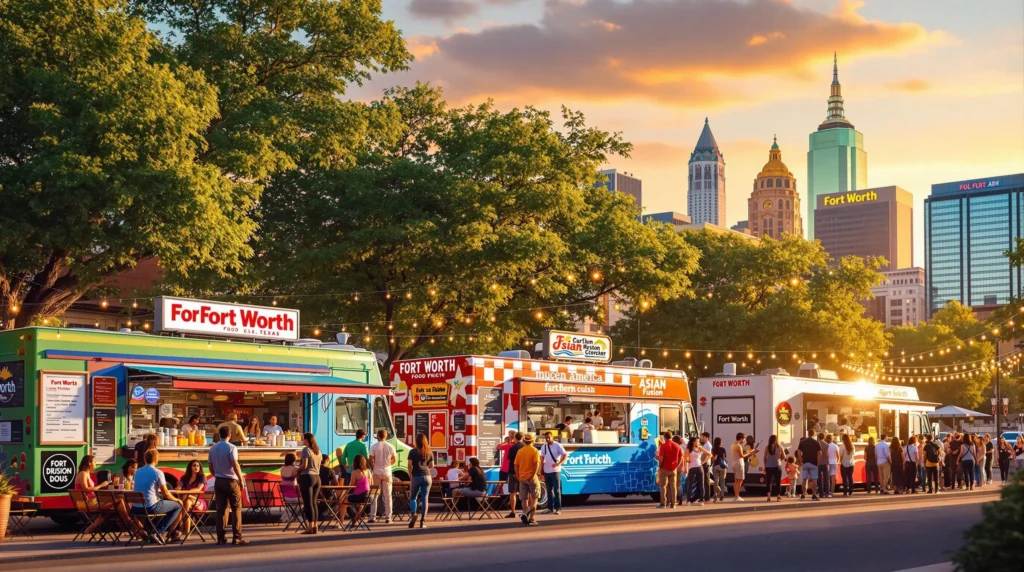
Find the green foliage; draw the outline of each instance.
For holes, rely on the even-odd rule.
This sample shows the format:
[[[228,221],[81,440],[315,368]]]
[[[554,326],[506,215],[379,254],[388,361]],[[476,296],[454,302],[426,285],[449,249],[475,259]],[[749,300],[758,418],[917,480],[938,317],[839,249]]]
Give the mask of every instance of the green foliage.
[[[1016,237],[1015,239],[1014,247],[1003,254],[1009,259],[1012,266],[1019,269],[1024,263],[1024,238]]]
[[[724,361],[737,361],[740,371],[758,371],[781,366],[794,373],[799,364],[789,352],[807,352],[798,356],[804,361],[819,361],[823,367],[837,369],[844,354],[877,351],[888,345],[880,324],[863,316],[863,308],[857,301],[870,295],[870,288],[880,280],[878,259],[844,258],[830,268],[828,256],[819,243],[789,235],[780,240],[765,238],[756,243],[731,233],[684,231],[684,240],[700,252],[700,268],[693,280],[697,295],[659,303],[650,308],[634,307],[612,332],[620,346],[741,351],[778,351],[776,360],[761,354],[751,360],[742,354],[731,359],[719,351],[710,358],[694,351],[688,358],[679,351],[666,356],[649,355],[657,365],[686,368],[697,375],[718,373]],[[826,355],[811,356],[815,352],[828,351]]]
[[[25,326],[38,316],[58,316],[85,292],[148,257],[159,256],[166,272],[182,276],[199,270],[228,275],[250,251],[246,243],[255,226],[246,215],[257,197],[254,187],[223,176],[218,169],[196,161],[207,149],[203,134],[218,113],[216,92],[198,71],[153,61],[152,54],[162,49],[142,19],[129,15],[117,0],[11,0],[0,4],[0,188],[0,328]]]
[[[922,369],[916,375],[911,371],[912,377],[919,378],[924,377],[923,370],[938,375],[955,374],[954,365],[970,363],[995,358],[995,346],[987,341],[972,341],[967,339],[986,331],[985,325],[977,319],[971,309],[955,301],[951,301],[928,322],[913,326],[898,327],[890,329],[893,341],[891,356],[911,356],[925,352],[929,352],[913,360],[903,357],[893,365],[898,368]],[[975,410],[986,401],[992,376],[988,371],[980,371],[973,375],[951,380],[917,384],[921,400],[957,405]],[[957,347],[946,354],[939,354],[940,349]],[[966,366],[973,368],[978,364]]]
[[[367,114],[375,126],[352,165],[328,169],[313,166],[278,177],[268,189],[261,210],[263,225],[258,248],[259,272],[261,293],[296,296],[307,325],[337,328],[343,323],[367,325],[349,330],[363,343],[388,354],[388,361],[420,355],[494,351],[518,346],[547,327],[569,327],[583,316],[596,314],[591,303],[610,293],[629,299],[663,299],[686,294],[697,253],[668,227],[641,225],[632,198],[596,187],[597,170],[607,155],[627,153],[630,148],[618,136],[587,127],[581,114],[564,110],[559,131],[549,114],[529,107],[502,113],[487,104],[448,110],[438,90],[421,84],[415,88],[390,90]],[[376,292],[356,299],[354,292]],[[327,296],[298,296],[312,291]]]
[[[951,559],[959,572],[1007,572],[1020,570],[1024,557],[1024,472],[1017,472],[1013,477],[1011,482],[1001,489],[1000,500],[982,506],[982,520],[967,530],[964,535],[964,545]]]

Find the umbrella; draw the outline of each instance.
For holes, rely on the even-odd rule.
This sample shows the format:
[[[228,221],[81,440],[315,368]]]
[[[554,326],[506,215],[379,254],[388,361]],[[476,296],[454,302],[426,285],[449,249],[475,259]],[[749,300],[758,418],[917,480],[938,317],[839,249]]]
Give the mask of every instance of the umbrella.
[[[985,414],[956,406],[950,405],[927,413],[928,417],[937,419],[946,418],[952,418],[952,427],[956,431],[956,418],[969,418],[973,417],[982,418],[988,418],[992,415]]]

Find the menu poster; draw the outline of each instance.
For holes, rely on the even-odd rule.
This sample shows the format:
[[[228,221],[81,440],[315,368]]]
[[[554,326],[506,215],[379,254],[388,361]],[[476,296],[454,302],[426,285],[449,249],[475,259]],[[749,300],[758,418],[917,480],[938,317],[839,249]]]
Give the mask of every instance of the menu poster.
[[[429,435],[429,415],[425,412],[417,412],[414,416],[414,433],[413,438],[421,434],[425,435]]]
[[[93,411],[93,446],[112,446],[116,445],[116,409],[112,408],[95,408]]]
[[[83,445],[87,443],[86,427],[87,423],[87,374],[74,372],[40,372],[40,445]]]
[[[429,426],[430,426],[429,441],[431,447],[440,449],[447,448],[447,414],[444,412],[431,412]]]
[[[92,380],[93,406],[106,406],[113,407],[117,405],[117,378],[106,376],[93,376]]]
[[[22,420],[4,420],[0,422],[0,444],[11,444],[22,443],[24,439],[24,425]]]
[[[460,432],[466,431],[466,410],[454,410],[452,418],[452,427],[453,431]]]
[[[499,464],[500,460],[497,456],[496,451],[504,435],[502,410],[503,392],[498,388],[484,388],[479,390],[479,399],[480,421],[478,429],[478,440],[477,455],[484,466],[493,466]]]

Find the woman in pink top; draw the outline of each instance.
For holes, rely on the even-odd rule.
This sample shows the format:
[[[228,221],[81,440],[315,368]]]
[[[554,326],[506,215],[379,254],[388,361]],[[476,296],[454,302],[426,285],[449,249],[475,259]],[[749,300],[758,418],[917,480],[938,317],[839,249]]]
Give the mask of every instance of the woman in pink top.
[[[74,480],[74,490],[85,492],[88,508],[95,510],[99,507],[96,500],[95,491],[105,489],[110,485],[110,481],[105,482],[98,485],[94,482],[91,475],[95,468],[94,456],[86,455],[82,459],[77,473]],[[86,534],[90,534],[100,526],[103,522],[103,517],[99,515],[85,531]]]

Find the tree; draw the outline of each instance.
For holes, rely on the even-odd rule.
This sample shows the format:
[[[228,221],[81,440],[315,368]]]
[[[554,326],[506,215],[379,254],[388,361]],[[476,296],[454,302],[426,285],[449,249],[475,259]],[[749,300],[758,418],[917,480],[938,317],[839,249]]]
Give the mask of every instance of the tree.
[[[141,19],[129,15],[117,0],[71,1],[10,0],[0,6],[0,188],[0,328],[24,327],[41,316],[58,316],[83,294],[146,257],[159,256],[167,272],[183,276],[201,269],[226,276],[250,252],[246,242],[255,226],[246,215],[258,197],[253,187],[221,176],[217,168],[196,161],[208,148],[202,136],[217,113],[216,91],[205,82],[203,75],[187,67],[154,62],[152,56],[162,48]]]
[[[620,137],[586,126],[582,115],[564,109],[562,130],[556,130],[550,114],[529,107],[501,113],[489,103],[448,110],[438,89],[420,85],[390,91],[372,107],[371,120],[378,125],[351,167],[298,169],[274,181],[262,204],[263,228],[257,250],[261,272],[260,293],[293,298],[302,309],[306,326],[336,329],[346,324],[366,345],[387,354],[387,361],[422,355],[493,351],[528,344],[546,327],[569,327],[584,316],[598,313],[592,303],[611,293],[627,299],[662,299],[686,294],[697,254],[668,227],[642,225],[632,198],[597,187],[598,168],[607,155],[626,153],[630,147]]]
[[[988,572],[1017,570],[1024,559],[1024,472],[1017,472],[1012,478],[1009,484],[1001,488],[1000,500],[982,505],[983,518],[964,533],[964,542],[961,548],[953,555],[952,560],[958,572]]]
[[[880,324],[865,317],[858,301],[870,295],[870,288],[880,280],[878,259],[844,258],[831,266],[829,258],[818,242],[808,242],[797,236],[785,236],[781,241],[763,237],[758,243],[731,233],[684,231],[684,240],[700,252],[700,269],[694,276],[695,297],[683,297],[646,307],[634,306],[613,330],[613,336],[625,353],[625,347],[640,347],[639,353],[654,360],[657,366],[683,367],[695,376],[720,372],[723,361],[738,362],[740,372],[782,367],[794,371],[802,361],[817,361],[836,369],[851,352],[866,360],[868,352],[882,351],[888,344]],[[674,348],[666,355],[650,351],[659,348]],[[748,352],[761,352],[748,357]]]
[[[887,373],[897,375],[904,372],[916,380],[923,380],[929,373],[933,376],[951,375],[960,377],[943,381],[931,381],[917,385],[921,399],[946,404],[956,404],[973,410],[983,405],[993,376],[988,370],[978,370],[972,375],[960,373],[954,367],[964,367],[974,370],[985,360],[995,358],[995,348],[991,342],[971,338],[986,332],[986,325],[978,320],[971,309],[955,301],[951,301],[934,315],[930,321],[916,326],[892,327],[893,347],[890,353],[893,367],[904,371]]]

